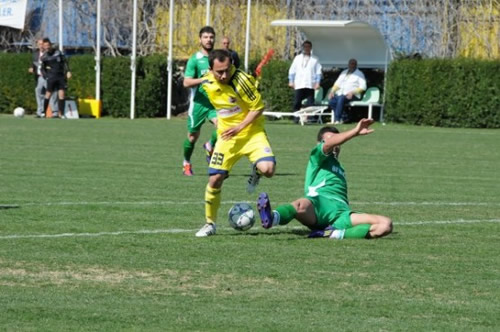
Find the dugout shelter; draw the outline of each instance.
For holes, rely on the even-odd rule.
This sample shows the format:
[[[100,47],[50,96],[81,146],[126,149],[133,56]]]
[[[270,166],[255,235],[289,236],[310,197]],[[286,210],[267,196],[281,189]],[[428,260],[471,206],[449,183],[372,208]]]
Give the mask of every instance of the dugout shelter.
[[[389,62],[392,58],[390,50],[383,36],[378,29],[366,22],[351,20],[336,21],[330,20],[274,20],[271,25],[277,27],[296,27],[313,45],[313,53],[319,60],[323,68],[327,69],[336,68],[346,68],[349,59],[353,58],[357,59],[359,69],[379,69],[384,70],[384,84]],[[304,124],[304,115],[309,114],[321,117],[328,114],[324,113],[326,106],[315,105],[297,112],[286,114],[301,118],[300,124]],[[364,101],[364,99],[355,106],[366,106],[369,111],[368,115],[371,119],[373,105],[381,108],[380,121],[383,122],[383,100]],[[285,113],[277,114],[270,112],[264,112],[268,115],[282,117]],[[333,122],[333,112],[331,118]]]

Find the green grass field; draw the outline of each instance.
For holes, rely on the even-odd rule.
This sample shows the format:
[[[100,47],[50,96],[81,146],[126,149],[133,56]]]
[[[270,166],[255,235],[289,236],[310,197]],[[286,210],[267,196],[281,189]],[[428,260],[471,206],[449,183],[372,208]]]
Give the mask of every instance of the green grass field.
[[[295,222],[266,231],[257,224],[249,232],[237,232],[228,227],[226,213],[237,200],[254,203],[258,193],[249,196],[245,191],[250,165],[242,159],[224,184],[217,236],[198,240],[193,234],[204,224],[204,190],[207,179],[203,152],[199,143],[193,159],[196,176],[189,178],[181,176],[182,142],[185,136],[185,121],[157,119],[41,120],[3,115],[0,119],[0,329],[8,331],[29,330],[58,331],[64,330],[253,331],[494,331],[500,330],[500,130],[449,129],[376,124],[373,135],[357,138],[345,144],[340,158],[347,171],[351,204],[355,210],[390,216],[394,222],[394,233],[380,240],[346,240],[306,239],[307,230]],[[302,196],[305,165],[319,125],[300,126],[284,122],[268,122],[267,128],[278,162],[276,177],[262,180],[258,190],[268,192],[274,205],[291,201]],[[210,136],[207,125],[202,133],[202,141]]]

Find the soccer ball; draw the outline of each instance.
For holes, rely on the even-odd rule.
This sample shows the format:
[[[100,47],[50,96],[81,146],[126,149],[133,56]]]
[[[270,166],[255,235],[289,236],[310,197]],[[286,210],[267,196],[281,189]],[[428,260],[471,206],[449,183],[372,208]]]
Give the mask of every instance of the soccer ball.
[[[15,117],[20,118],[24,117],[25,113],[25,112],[24,108],[20,107],[16,107],[18,108],[15,108],[13,113]]]
[[[236,230],[241,231],[245,231],[249,229],[254,225],[255,221],[255,215],[254,211],[250,205],[246,203],[236,203],[229,211],[229,222],[230,226]]]

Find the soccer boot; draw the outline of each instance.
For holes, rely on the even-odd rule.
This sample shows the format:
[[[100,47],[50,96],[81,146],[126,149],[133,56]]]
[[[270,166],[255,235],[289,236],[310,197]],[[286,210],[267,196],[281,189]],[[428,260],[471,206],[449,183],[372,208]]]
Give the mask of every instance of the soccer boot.
[[[333,226],[330,225],[324,229],[318,229],[312,230],[310,234],[309,233],[308,238],[326,238],[330,237],[330,236],[335,229]]]
[[[259,196],[257,200],[257,207],[263,228],[270,229],[273,225],[273,214],[270,203],[269,197],[267,193],[263,192]]]
[[[183,168],[183,174],[186,176],[193,176],[192,166],[191,163],[184,163]]]
[[[194,235],[197,237],[205,237],[209,236],[217,234],[216,233],[216,227],[215,223],[207,223]]]
[[[204,142],[203,149],[205,150],[206,156],[206,160],[209,165],[210,163],[213,152],[213,148],[210,142],[209,141],[205,143]]]
[[[253,193],[255,190],[258,184],[261,176],[258,172],[257,167],[254,165],[252,165],[252,172],[248,180],[247,191],[247,193]]]

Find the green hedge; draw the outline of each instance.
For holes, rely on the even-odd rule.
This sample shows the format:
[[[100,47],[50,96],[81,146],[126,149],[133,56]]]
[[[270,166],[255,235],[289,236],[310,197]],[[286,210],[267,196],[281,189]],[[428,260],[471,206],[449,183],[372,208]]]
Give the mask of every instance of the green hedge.
[[[23,107],[31,112],[36,112],[36,108],[35,91],[36,83],[34,75],[29,73],[28,70],[31,65],[31,54],[12,54],[0,53],[0,113],[12,113],[15,107]]]
[[[467,59],[449,59],[411,60],[406,59],[392,62],[389,68],[386,90],[385,116],[388,121],[422,125],[457,127],[500,128],[500,80],[498,76],[500,69],[500,61],[487,61]],[[2,71],[0,78],[0,113],[11,113],[15,107],[23,106],[29,114],[36,111],[36,103],[34,95],[35,83],[33,75],[28,73],[31,60],[31,54],[0,53],[0,67]],[[166,116],[167,84],[167,70],[166,57],[159,55],[139,57],[137,63],[136,100],[136,117]],[[103,115],[110,115],[114,117],[129,117],[131,80],[130,57],[104,57],[102,61],[101,96],[103,107]],[[273,60],[263,67],[259,87],[265,101],[267,111],[291,111],[294,91],[288,87],[288,71],[291,61]],[[94,98],[95,92],[94,55],[80,55],[68,57],[73,77],[69,82],[68,96],[72,98]],[[180,73],[176,72],[173,79],[172,94],[173,115],[186,111],[186,91],[183,87]],[[369,85],[382,87],[381,76],[375,72],[372,78],[368,75]],[[335,78],[326,71],[322,86],[326,92]]]
[[[28,72],[31,60],[31,54],[24,54],[2,53],[0,57],[0,67],[2,71],[0,78],[0,113],[11,113],[15,107],[20,106],[26,108],[28,115],[36,112],[36,102],[34,94],[35,82],[33,75]],[[167,82],[168,78],[166,57],[159,55],[144,57],[138,57],[137,63],[136,98],[136,117],[166,116]],[[131,74],[129,57],[103,57],[101,64],[101,97],[103,108],[103,115],[110,115],[114,117],[128,117],[130,113]],[[72,74],[72,79],[68,81],[68,96],[73,99],[82,98],[95,98],[95,61],[93,55],[75,55],[68,58],[69,63]],[[179,80],[173,79],[173,105],[174,115],[185,110],[185,102],[179,98]],[[180,108],[178,104],[183,104]]]
[[[389,68],[387,82],[385,115],[388,121],[422,125],[454,127],[500,128],[500,61],[489,61],[466,59],[430,59],[428,60],[404,60],[394,61]]]
[[[294,95],[293,89],[289,88],[288,83],[288,72],[291,62],[287,61],[272,60],[263,67],[261,73],[261,77],[259,81],[259,88],[266,105],[266,110],[271,111],[292,111],[292,107]]]

